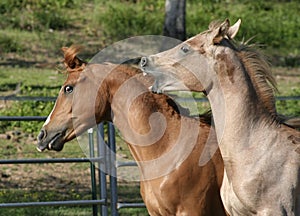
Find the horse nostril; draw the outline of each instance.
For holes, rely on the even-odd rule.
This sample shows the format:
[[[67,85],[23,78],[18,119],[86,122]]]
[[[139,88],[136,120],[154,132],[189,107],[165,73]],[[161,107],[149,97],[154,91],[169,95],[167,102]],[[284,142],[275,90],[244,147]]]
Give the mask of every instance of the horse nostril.
[[[39,142],[40,141],[42,140],[46,137],[46,133],[45,130],[42,129],[39,134],[37,138]]]
[[[147,57],[142,57],[140,63],[141,67],[145,67],[147,64]]]

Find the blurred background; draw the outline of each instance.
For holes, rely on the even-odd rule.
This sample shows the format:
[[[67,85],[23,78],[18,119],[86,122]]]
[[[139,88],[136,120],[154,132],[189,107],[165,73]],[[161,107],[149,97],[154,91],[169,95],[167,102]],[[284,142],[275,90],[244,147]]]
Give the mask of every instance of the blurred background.
[[[104,47],[122,39],[138,35],[160,35],[164,34],[165,0],[108,0],[29,0],[1,0],[0,5],[0,43],[1,65],[12,64],[11,66],[40,66],[44,63],[54,64],[61,53],[60,47],[75,44],[80,44],[86,47],[86,57],[91,56]],[[243,39],[247,40],[254,37],[252,41],[265,46],[264,48],[272,59],[274,65],[294,67],[300,65],[300,46],[299,37],[300,19],[298,14],[300,7],[299,1],[294,0],[259,0],[255,1],[247,0],[186,0],[186,23],[186,38],[192,36],[206,29],[211,21],[229,19],[233,24],[238,18],[242,18],[242,26],[237,38],[239,40]]]

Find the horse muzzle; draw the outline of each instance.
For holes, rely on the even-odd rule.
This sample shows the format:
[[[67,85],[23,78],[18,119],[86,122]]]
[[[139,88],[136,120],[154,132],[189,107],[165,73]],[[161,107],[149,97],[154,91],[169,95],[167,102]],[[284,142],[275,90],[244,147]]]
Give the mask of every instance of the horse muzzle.
[[[60,151],[63,149],[64,143],[64,137],[65,133],[63,132],[48,132],[44,129],[42,129],[37,137],[38,142],[37,146],[37,150],[40,152],[42,152],[47,149],[49,150]]]

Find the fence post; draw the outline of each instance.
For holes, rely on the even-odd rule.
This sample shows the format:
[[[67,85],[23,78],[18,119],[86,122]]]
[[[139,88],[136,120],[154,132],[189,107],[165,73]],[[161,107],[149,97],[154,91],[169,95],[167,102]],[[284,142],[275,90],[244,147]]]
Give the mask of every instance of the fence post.
[[[104,162],[103,163],[99,162],[98,166],[99,170],[100,198],[105,200],[105,205],[101,205],[101,216],[106,216],[108,215],[107,198],[107,186],[106,175],[107,171],[106,166],[106,144],[104,140],[104,124],[102,123],[98,125],[97,136],[98,145],[97,149],[98,157],[100,158],[104,158]]]
[[[114,216],[118,216],[117,201],[118,203],[117,184],[117,180],[116,161],[116,151],[115,134],[115,130],[113,125],[110,121],[108,124],[108,143],[110,147],[111,151],[110,156],[110,178],[111,198],[111,214]]]
[[[96,185],[95,168],[95,167],[93,163],[94,162],[90,162],[91,178],[92,195],[92,199],[95,200],[97,199]],[[90,154],[90,158],[94,158],[94,147],[93,132],[93,128],[92,128],[88,130],[89,140],[89,146]],[[97,205],[93,205],[93,216],[97,216],[98,212],[97,207]]]

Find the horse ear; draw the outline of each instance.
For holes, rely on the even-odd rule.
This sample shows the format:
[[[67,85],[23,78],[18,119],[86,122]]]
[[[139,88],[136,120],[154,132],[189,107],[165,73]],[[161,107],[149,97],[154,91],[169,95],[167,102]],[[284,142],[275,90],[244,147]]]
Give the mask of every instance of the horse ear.
[[[239,19],[234,25],[229,28],[227,35],[229,38],[229,39],[233,39],[235,37],[239,30],[241,23],[241,19]]]
[[[229,30],[230,23],[228,19],[227,18],[224,22],[212,31],[212,42],[213,44],[217,44],[220,43],[227,34]]]

